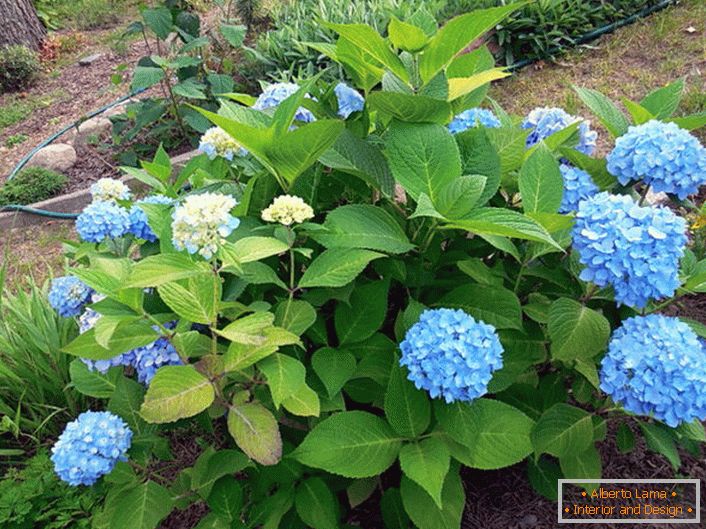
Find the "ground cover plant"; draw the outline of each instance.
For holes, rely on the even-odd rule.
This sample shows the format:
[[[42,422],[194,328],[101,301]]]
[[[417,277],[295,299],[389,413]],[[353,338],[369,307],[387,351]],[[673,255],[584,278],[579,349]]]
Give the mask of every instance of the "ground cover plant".
[[[687,130],[703,125],[703,116],[672,117],[684,85],[678,81],[630,104],[628,117],[598,92],[578,88],[576,92],[617,140],[606,160],[591,157],[597,139],[588,122],[556,109],[536,109],[518,121],[495,105],[483,109],[488,82],[504,76],[486,48],[459,53],[520,5],[462,15],[439,30],[431,17],[411,26],[393,18],[386,40],[368,26],[331,24],[340,39],[324,50],[343,65],[355,88],[319,81],[269,86],[257,99],[236,93],[223,100],[218,113],[200,110],[216,126],[202,137],[203,154],[175,176],[164,150],[131,173],[153,189],[148,198],[136,200],[119,181],[100,181],[76,226],[82,241],[70,246],[71,274],[55,281],[49,299],[62,316],[79,319],[82,334],[64,349],[74,357],[76,390],[107,400],[106,411],[87,411],[66,427],[51,456],[58,476],[73,485],[107,484],[107,503],[94,522],[99,527],[155,527],[170,510],[205,500],[211,510],[202,526],[337,527],[346,523],[348,507],[383,489],[379,504],[387,527],[459,527],[465,498],[458,467],[497,469],[528,459],[530,480],[544,494],[557,476],[596,477],[601,471],[595,445],[606,437],[607,422],[638,424],[650,444],[673,459],[676,443],[694,449],[705,437],[699,421],[706,418],[700,326],[657,313],[676,297],[704,289],[704,265],[690,249],[685,221],[674,211],[645,203],[647,187],[671,194],[678,212],[692,208],[689,198],[703,183],[705,150]],[[161,440],[175,422],[189,420],[205,428],[227,428],[233,443],[206,449],[197,462],[168,481],[155,469],[157,459],[169,459]],[[681,366],[665,351],[680,352]]]

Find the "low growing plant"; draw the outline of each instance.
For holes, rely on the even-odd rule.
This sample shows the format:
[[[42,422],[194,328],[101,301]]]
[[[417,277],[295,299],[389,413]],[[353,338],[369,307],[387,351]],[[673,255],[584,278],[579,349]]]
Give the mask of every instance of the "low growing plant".
[[[82,334],[63,349],[75,359],[75,389],[107,400],[106,412],[86,412],[69,424],[53,449],[54,469],[70,484],[108,483],[108,499],[93,523],[99,528],[154,527],[172,510],[205,501],[210,509],[198,527],[275,527],[328,529],[345,526],[351,509],[372,497],[387,527],[460,528],[465,499],[459,468],[498,469],[526,461],[529,479],[538,492],[553,497],[558,477],[595,478],[602,474],[598,446],[607,436],[609,422],[621,425],[620,446],[628,450],[633,433],[624,423],[638,424],[649,445],[679,467],[677,444],[695,451],[706,438],[700,420],[706,419],[706,376],[701,325],[661,315],[659,310],[685,294],[706,291],[706,264],[689,249],[686,221],[672,210],[644,203],[649,186],[670,194],[678,211],[694,208],[689,199],[704,182],[706,152],[688,131],[704,124],[704,116],[673,117],[684,83],[678,82],[650,93],[641,103],[627,102],[630,118],[599,93],[578,88],[579,95],[617,140],[607,160],[592,157],[597,137],[587,121],[557,109],[536,109],[523,120],[507,115],[498,105],[483,109],[488,83],[505,75],[484,46],[466,54],[468,46],[524,4],[520,3],[464,14],[438,29],[427,22],[418,27],[392,18],[386,39],[366,25],[328,24],[339,40],[320,48],[341,64],[359,91],[311,78],[298,88],[285,84],[270,86],[257,98],[235,93],[221,99],[219,112],[199,109],[217,128],[202,138],[203,152],[176,175],[164,150],[128,172],[152,188],[152,196],[138,201],[120,182],[100,181],[76,225],[81,242],[69,246],[70,276],[54,283],[51,302],[63,315],[79,315]],[[166,455],[159,439],[185,423],[229,431],[229,441],[205,449],[195,464],[167,480],[153,463]]]
[[[4,183],[0,188],[0,206],[11,204],[29,204],[50,198],[60,191],[67,181],[67,177],[60,173],[39,167],[30,167],[22,170],[12,179]]]
[[[26,88],[34,82],[40,72],[41,66],[37,54],[25,46],[19,45],[13,45],[0,48],[0,93],[16,91]]]

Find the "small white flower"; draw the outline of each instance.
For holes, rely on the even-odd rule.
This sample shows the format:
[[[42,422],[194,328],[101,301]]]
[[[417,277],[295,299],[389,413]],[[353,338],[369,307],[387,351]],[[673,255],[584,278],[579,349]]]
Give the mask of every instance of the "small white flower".
[[[212,159],[219,156],[231,161],[237,155],[242,155],[246,152],[237,141],[220,127],[212,127],[205,132],[200,139],[199,150],[207,155]]]
[[[102,178],[92,184],[90,189],[93,201],[103,201],[128,200],[131,195],[129,188],[122,182],[118,180],[110,178]]]
[[[204,193],[202,194],[189,196],[175,210],[172,217],[173,244],[179,250],[186,250],[192,254],[197,253],[209,260],[224,242],[226,237],[240,224],[240,220],[229,213],[237,204],[236,200],[230,196],[214,193]]]
[[[294,223],[301,223],[314,217],[314,211],[304,200],[296,196],[286,195],[282,195],[275,198],[272,204],[262,211],[261,218],[267,222],[277,222],[288,226]]]

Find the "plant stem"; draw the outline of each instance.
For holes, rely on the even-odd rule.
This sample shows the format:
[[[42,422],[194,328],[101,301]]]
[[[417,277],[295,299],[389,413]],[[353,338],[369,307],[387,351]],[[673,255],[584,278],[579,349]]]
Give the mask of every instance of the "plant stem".
[[[640,195],[640,199],[638,205],[642,206],[650,189],[650,185],[646,185]]]

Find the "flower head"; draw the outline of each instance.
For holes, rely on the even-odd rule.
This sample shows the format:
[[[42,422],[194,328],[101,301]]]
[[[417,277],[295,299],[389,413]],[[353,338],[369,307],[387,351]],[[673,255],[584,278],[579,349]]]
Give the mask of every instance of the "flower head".
[[[296,196],[286,195],[282,195],[275,198],[272,204],[262,211],[261,218],[267,222],[277,222],[288,226],[294,223],[301,223],[314,217],[314,211],[304,200]]]
[[[98,412],[88,411],[83,413],[75,420],[67,424],[65,429],[53,447],[51,459],[55,470],[60,479],[73,486],[94,484],[100,477],[111,472],[118,461],[124,461],[132,439],[132,431],[121,418],[109,412]]]
[[[607,157],[607,170],[616,177],[622,185],[641,179],[652,187],[655,192],[663,192],[675,194],[681,199],[698,192],[699,186],[706,184],[706,150],[692,134],[673,123],[665,123],[654,119],[641,125],[629,127],[628,132],[616,140],[614,149]]]
[[[599,189],[591,177],[587,172],[568,164],[561,164],[560,168],[563,180],[564,188],[563,196],[561,205],[559,209],[559,213],[569,213],[577,210],[580,201],[584,200],[598,193]]]
[[[127,234],[130,227],[130,220],[128,211],[124,208],[111,201],[100,201],[89,204],[78,217],[76,221],[76,228],[81,239],[88,242],[99,243],[107,239],[112,239],[121,237]]]
[[[400,347],[402,354],[400,364],[407,367],[409,372],[408,377],[418,388],[428,391],[432,398],[443,397],[447,402],[462,401],[471,401],[485,394],[493,373],[502,367],[503,348],[493,326],[476,320],[463,311],[443,308],[423,311],[418,322],[409,329]]]
[[[78,316],[81,312],[86,304],[90,302],[93,290],[76,277],[72,276],[62,276],[52,280],[48,296],[49,303],[57,312],[61,317],[69,317]]]
[[[462,132],[470,128],[474,128],[479,126],[487,128],[497,128],[501,127],[501,122],[492,111],[481,108],[472,108],[466,110],[455,116],[448,126],[449,131],[454,134]]]
[[[579,117],[568,114],[567,112],[560,108],[538,107],[531,111],[522,123],[522,128],[528,129],[532,129],[526,141],[526,145],[528,148],[536,144],[540,141],[580,120],[579,131],[579,141],[575,149],[587,155],[591,155],[595,150],[596,145],[597,133],[590,128],[590,122],[583,120]]]
[[[631,413],[654,417],[672,427],[695,420],[706,421],[706,363],[704,359],[706,351],[691,328],[677,318],[656,314],[629,318],[613,333],[606,356],[602,360],[600,376],[600,387],[618,404]]]
[[[209,260],[224,242],[226,237],[239,226],[240,220],[229,213],[237,204],[236,200],[230,196],[214,193],[204,193],[189,196],[174,211],[172,217],[173,244],[179,250],[186,250],[192,254],[197,253]]]
[[[145,346],[137,348],[132,351],[134,355],[134,366],[138,376],[138,380],[145,385],[149,385],[159,368],[166,365],[184,365],[176,350],[166,337],[161,337],[154,342]]]
[[[252,107],[257,110],[266,110],[271,108],[275,108],[283,101],[297,92],[300,88],[297,84],[291,83],[275,83],[265,88]],[[315,116],[307,108],[300,107],[295,114],[295,120],[305,122],[311,122],[315,121]]]
[[[133,205],[129,212],[130,224],[129,232],[138,238],[151,242],[155,242],[158,238],[151,229],[148,223],[148,219],[146,214],[140,206],[142,204],[154,204],[171,205],[175,202],[170,198],[163,195],[155,195],[144,198]]]
[[[338,83],[334,90],[338,101],[338,115],[344,120],[348,118],[352,113],[362,111],[365,104],[364,98],[355,90],[344,83]]]
[[[628,196],[611,195],[604,192],[580,202],[573,232],[573,244],[579,255],[580,262],[585,266],[580,276],[582,280],[592,282],[601,287],[612,285],[615,290],[615,298],[618,303],[642,309],[649,300],[671,296],[680,284],[678,276],[679,263],[687,241],[685,221],[666,208],[652,207],[640,207]]]
[[[94,201],[103,201],[128,200],[132,194],[129,189],[122,181],[110,178],[102,178],[91,185],[90,190],[92,197]]]
[[[199,150],[207,155],[211,159],[215,159],[218,155],[230,161],[236,156],[242,156],[246,152],[237,141],[220,127],[211,127],[201,137],[199,145]]]

